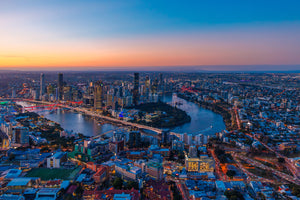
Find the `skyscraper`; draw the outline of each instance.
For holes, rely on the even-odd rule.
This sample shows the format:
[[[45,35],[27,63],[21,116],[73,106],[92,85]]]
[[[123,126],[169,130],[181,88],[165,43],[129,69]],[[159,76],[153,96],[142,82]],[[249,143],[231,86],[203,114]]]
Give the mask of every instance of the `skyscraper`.
[[[133,103],[134,105],[138,105],[139,97],[139,73],[134,73],[134,82],[133,97]]]
[[[139,148],[141,144],[141,133],[138,131],[131,131],[129,134],[129,138],[128,142],[129,144],[129,148]]]
[[[145,94],[147,101],[149,99],[150,87],[150,80],[149,76],[146,76],[145,79],[145,87],[144,96]]]
[[[159,88],[160,92],[162,92],[163,94],[164,90],[164,84],[163,75],[161,72],[159,75]]]
[[[97,81],[94,86],[94,109],[97,110],[101,110],[102,108],[103,92],[103,83],[101,81]]]
[[[196,146],[189,146],[189,157],[192,158],[196,158],[197,156],[197,150]]]
[[[157,94],[158,84],[158,80],[159,79],[155,78],[152,85],[151,90],[152,94]]]
[[[167,131],[162,131],[161,138],[161,142],[164,144],[169,144],[170,142],[170,133]]]
[[[163,84],[163,74],[161,72],[159,75],[159,85],[162,86]]]
[[[42,100],[42,96],[44,95],[45,91],[45,84],[44,75],[42,72],[40,75],[40,100]]]
[[[12,143],[20,144],[24,145],[22,144],[28,144],[29,142],[29,129],[28,127],[24,127],[18,126],[13,128],[12,129]]]
[[[60,73],[58,75],[58,100],[62,100],[63,98],[63,75],[64,74]]]

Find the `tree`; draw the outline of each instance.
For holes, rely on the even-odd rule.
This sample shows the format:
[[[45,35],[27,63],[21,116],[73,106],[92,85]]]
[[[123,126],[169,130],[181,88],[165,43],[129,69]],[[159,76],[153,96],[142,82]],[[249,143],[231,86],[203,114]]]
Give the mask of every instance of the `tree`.
[[[66,200],[74,200],[74,198],[72,194],[67,194],[69,195],[65,195],[63,198]]]
[[[236,175],[236,171],[232,170],[228,170],[226,173],[226,175],[230,177],[230,178],[234,178],[232,177]]]
[[[224,194],[225,194],[226,197],[230,200],[244,200],[244,197],[243,196],[239,191],[235,190],[226,190]]]
[[[217,156],[225,154],[225,151],[224,150],[219,148],[220,147],[216,147],[215,149],[215,153]]]
[[[117,177],[114,181],[113,183],[113,187],[116,189],[122,189],[123,184],[123,180],[121,178]]]
[[[171,186],[172,187],[170,187],[173,193],[173,196],[174,200],[182,200],[183,199],[175,184],[176,183],[172,181],[171,183],[170,181]]]
[[[81,139],[85,139],[87,137],[81,133],[78,133],[78,137]]]
[[[84,190],[81,185],[78,185],[78,186],[75,191],[75,196],[77,196],[77,197],[81,198],[82,195]]]
[[[185,157],[184,153],[181,151],[182,152],[178,152],[178,158],[180,159],[184,159]]]
[[[41,151],[42,153],[49,152],[50,152],[50,149],[46,146],[42,148]]]
[[[138,183],[133,181],[129,181],[126,188],[129,190],[133,188],[137,190],[139,189],[139,187]]]
[[[292,194],[298,197],[300,197],[300,186],[292,184],[293,185],[289,188],[292,188]]]
[[[138,114],[138,115],[140,119],[144,116],[143,112],[139,111]]]
[[[15,155],[11,153],[9,156],[9,160],[11,161],[15,159]]]
[[[281,157],[279,157],[278,160],[279,163],[285,163],[285,159]]]

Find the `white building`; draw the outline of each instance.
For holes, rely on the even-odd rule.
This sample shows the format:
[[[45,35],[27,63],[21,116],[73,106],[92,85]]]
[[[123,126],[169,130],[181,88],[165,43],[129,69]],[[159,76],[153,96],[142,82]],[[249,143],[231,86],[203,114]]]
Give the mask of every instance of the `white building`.
[[[43,200],[48,199],[46,200],[50,200],[54,199],[53,200],[57,199],[59,190],[61,189],[57,188],[43,188],[38,191],[35,199],[38,200]]]
[[[47,159],[47,168],[60,168],[62,163],[67,161],[67,154],[64,152],[58,152],[56,153],[52,156],[48,158]]]

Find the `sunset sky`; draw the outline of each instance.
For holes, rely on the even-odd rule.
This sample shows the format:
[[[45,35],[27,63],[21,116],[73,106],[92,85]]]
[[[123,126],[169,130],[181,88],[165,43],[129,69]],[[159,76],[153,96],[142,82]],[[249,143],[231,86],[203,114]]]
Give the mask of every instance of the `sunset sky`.
[[[300,70],[300,0],[275,0],[271,1],[251,0],[204,1],[200,0],[191,1],[147,0],[80,0],[0,0],[0,69],[45,70],[70,69],[74,70],[95,69],[125,69],[129,68],[159,70],[161,66],[173,67],[200,66],[199,69],[208,70],[293,70]],[[254,68],[255,65],[264,66]]]

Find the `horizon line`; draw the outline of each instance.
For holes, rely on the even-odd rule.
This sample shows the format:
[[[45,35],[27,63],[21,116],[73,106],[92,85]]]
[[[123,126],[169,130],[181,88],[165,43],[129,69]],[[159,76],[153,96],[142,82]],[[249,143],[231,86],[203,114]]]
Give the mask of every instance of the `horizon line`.
[[[0,67],[0,71],[43,71],[47,72],[56,71],[70,71],[76,72],[76,71],[80,72],[85,71],[122,71],[126,72],[131,71],[143,71],[147,72],[147,71],[151,72],[160,71],[169,72],[167,71],[174,72],[186,71],[191,72],[249,72],[300,72],[300,69],[287,68],[285,69],[266,69],[272,67],[279,67],[284,66],[295,67],[300,66],[300,64],[291,64],[287,65],[283,64],[274,65],[270,64],[260,64],[256,65],[183,65],[161,66],[103,66],[55,66],[31,67],[30,66],[24,67]],[[207,67],[247,67],[248,69],[211,69],[207,69]],[[257,69],[257,67],[268,67],[264,69]],[[255,69],[250,69],[249,68],[253,67]]]

